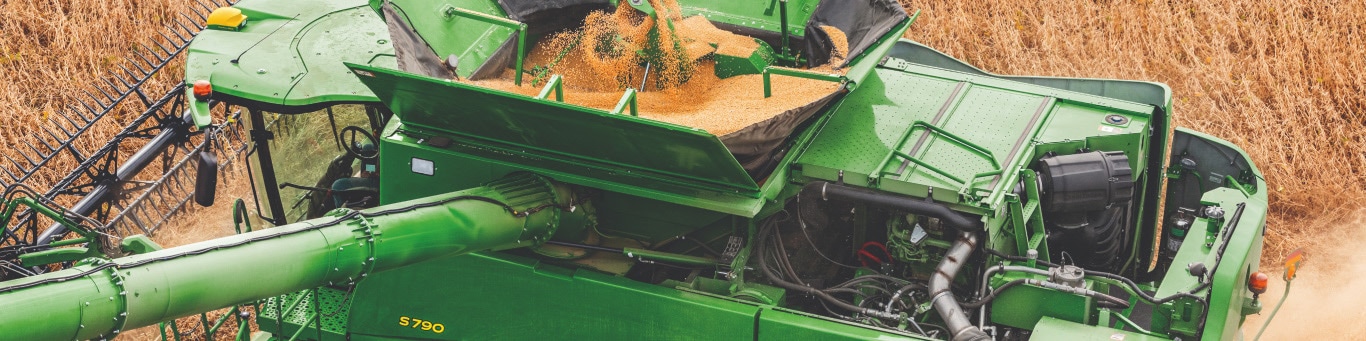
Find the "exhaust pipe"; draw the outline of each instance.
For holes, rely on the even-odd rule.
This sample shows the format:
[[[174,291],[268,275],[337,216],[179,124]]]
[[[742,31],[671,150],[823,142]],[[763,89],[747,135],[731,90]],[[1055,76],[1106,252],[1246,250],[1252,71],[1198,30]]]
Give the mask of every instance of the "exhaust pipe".
[[[897,209],[917,214],[938,218],[944,223],[960,232],[960,236],[952,245],[929,282],[929,288],[932,304],[950,330],[954,341],[991,341],[991,337],[971,323],[967,315],[950,290],[951,283],[976,248],[978,241],[975,232],[983,230],[983,223],[974,217],[956,212],[943,205],[919,199],[890,194],[867,189],[850,187],[821,181],[807,183],[801,194],[823,200],[838,199],[854,201],[882,207]]]
[[[959,237],[952,245],[930,279],[929,284],[932,305],[939,314],[952,334],[954,341],[972,341],[993,340],[987,334],[972,324],[950,289],[951,283],[977,245],[978,240],[975,234],[970,232],[962,232]]]

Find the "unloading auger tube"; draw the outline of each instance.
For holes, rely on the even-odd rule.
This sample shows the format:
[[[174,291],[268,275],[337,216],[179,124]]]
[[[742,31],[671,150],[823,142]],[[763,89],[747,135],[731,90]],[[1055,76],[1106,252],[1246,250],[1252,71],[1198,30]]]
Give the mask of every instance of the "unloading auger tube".
[[[958,231],[960,235],[951,246],[929,281],[929,290],[933,307],[940,315],[949,329],[955,341],[967,341],[992,340],[989,336],[971,323],[962,307],[956,299],[950,289],[951,283],[978,245],[977,233],[983,229],[983,223],[967,215],[956,212],[943,205],[920,199],[901,196],[866,189],[845,186],[822,181],[807,183],[802,192],[810,197],[818,195],[821,200],[844,200],[861,202],[880,207],[897,209],[917,214],[938,218],[946,225]]]
[[[587,210],[575,209],[571,189],[538,176],[522,174],[507,177],[480,187],[358,211],[340,210],[318,219],[112,260],[87,262],[62,271],[0,283],[0,335],[9,340],[109,339],[128,329],[319,286],[356,283],[368,275],[444,256],[539,245],[558,232],[582,228]]]

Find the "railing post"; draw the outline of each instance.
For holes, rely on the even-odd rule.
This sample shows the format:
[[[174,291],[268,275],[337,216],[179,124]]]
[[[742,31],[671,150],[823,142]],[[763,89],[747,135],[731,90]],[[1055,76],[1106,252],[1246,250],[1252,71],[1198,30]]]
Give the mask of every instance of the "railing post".
[[[847,81],[848,79],[841,75],[837,74],[823,74],[806,71],[787,68],[769,66],[765,68],[761,73],[763,78],[764,88],[764,98],[772,97],[771,74],[817,80],[842,83]]]
[[[562,79],[561,75],[554,75],[547,83],[540,93],[535,97],[538,99],[547,99],[552,92],[555,94],[556,101],[560,102],[564,102]]]
[[[636,92],[633,88],[628,88],[622,98],[611,112],[613,114],[622,114],[623,110],[629,105],[629,108],[631,116],[638,116],[637,99]]]

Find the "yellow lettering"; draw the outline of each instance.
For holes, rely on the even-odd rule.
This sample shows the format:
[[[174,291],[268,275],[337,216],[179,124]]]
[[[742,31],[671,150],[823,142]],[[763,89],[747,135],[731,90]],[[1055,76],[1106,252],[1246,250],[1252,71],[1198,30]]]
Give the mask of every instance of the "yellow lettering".
[[[426,331],[431,331],[439,334],[444,332],[445,326],[442,324],[416,318],[405,316],[400,316],[399,321],[399,326],[409,327],[415,329],[419,329]]]

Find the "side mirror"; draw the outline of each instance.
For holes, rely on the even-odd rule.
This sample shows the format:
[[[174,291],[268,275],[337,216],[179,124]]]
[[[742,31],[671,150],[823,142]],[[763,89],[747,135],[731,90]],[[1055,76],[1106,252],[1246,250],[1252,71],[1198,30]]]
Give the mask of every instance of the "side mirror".
[[[196,203],[202,206],[211,206],[215,198],[217,181],[218,161],[216,157],[208,149],[200,153],[196,177],[194,198]]]
[[[1284,274],[1283,279],[1288,282],[1296,278],[1298,269],[1300,268],[1303,261],[1307,258],[1307,254],[1300,249],[1296,249],[1286,257],[1284,264],[1285,273]]]

